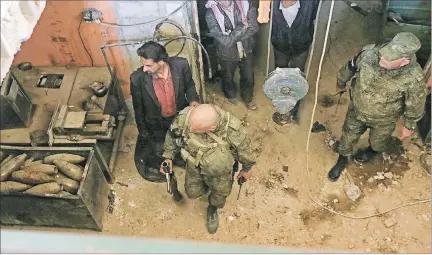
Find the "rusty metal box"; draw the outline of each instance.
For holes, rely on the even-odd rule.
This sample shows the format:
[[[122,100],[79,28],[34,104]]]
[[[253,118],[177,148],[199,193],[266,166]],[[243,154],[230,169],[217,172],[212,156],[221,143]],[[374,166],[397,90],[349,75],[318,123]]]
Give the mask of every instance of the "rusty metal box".
[[[39,196],[20,193],[4,193],[0,194],[0,222],[4,225],[17,225],[38,226],[61,227],[88,229],[102,231],[102,221],[105,210],[108,204],[108,199],[109,187],[101,168],[101,164],[95,156],[94,148],[88,147],[29,147],[0,145],[0,150],[9,155],[17,155],[25,152],[29,157],[34,157],[34,160],[38,160],[50,155],[60,153],[71,153],[85,157],[87,160],[85,164],[83,178],[80,183],[80,186],[76,195],[66,197],[56,194],[48,194]]]

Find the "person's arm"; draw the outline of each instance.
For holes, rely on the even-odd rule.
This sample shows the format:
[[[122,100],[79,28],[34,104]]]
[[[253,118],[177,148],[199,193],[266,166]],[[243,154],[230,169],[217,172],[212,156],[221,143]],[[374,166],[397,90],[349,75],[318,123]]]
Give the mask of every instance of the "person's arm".
[[[404,127],[409,130],[414,131],[416,127],[416,123],[422,118],[425,112],[425,106],[427,94],[427,90],[425,86],[425,80],[423,76],[419,70],[419,73],[412,83],[407,84],[408,87],[405,93],[405,102],[404,123]]]
[[[246,131],[244,127],[239,120],[237,120],[232,117],[231,122],[234,122],[234,125],[230,125],[230,129],[228,132],[228,140],[230,144],[237,152],[238,160],[242,165],[242,169],[241,171],[245,172],[249,172],[256,163],[256,159],[255,154],[252,149],[251,142],[247,135]]]
[[[257,8],[250,4],[250,6],[247,14],[248,24],[249,27],[244,37],[251,37],[255,35],[258,32],[259,28],[258,19],[257,21],[258,13]]]
[[[148,136],[148,131],[144,123],[145,117],[145,110],[140,89],[139,84],[135,84],[133,81],[132,76],[130,78],[130,88],[135,117],[135,119],[138,131],[140,136],[144,137]]]
[[[237,27],[228,35],[223,34],[221,29],[211,9],[208,9],[205,17],[210,33],[213,38],[224,46],[229,47],[230,47],[242,39],[246,33],[249,28],[247,27],[249,26],[239,26]]]
[[[195,105],[199,104],[199,97],[196,91],[196,89],[194,81],[192,77],[191,68],[190,70],[189,64],[187,60],[185,60],[183,71],[184,82],[185,88],[185,92],[189,105]]]
[[[357,71],[358,65],[361,60],[362,55],[363,51],[360,51],[357,55],[344,64],[340,69],[337,76],[337,81],[336,88],[337,92],[346,91],[346,83],[351,80]]]

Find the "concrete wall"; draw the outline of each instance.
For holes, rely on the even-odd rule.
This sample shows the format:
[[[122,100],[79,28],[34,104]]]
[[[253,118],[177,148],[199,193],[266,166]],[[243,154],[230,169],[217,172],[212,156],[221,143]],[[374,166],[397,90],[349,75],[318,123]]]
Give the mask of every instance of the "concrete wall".
[[[35,66],[63,66],[67,65],[90,66],[91,62],[79,37],[78,28],[80,24],[82,12],[85,8],[95,8],[102,12],[102,21],[107,23],[130,24],[147,22],[165,16],[185,3],[184,1],[52,1],[47,1],[47,5],[38,22],[30,39],[23,44],[20,52],[15,56],[14,65],[24,61],[30,61]],[[80,30],[84,43],[93,59],[94,66],[106,66],[100,49],[100,45],[125,41],[139,41],[152,37],[155,25],[159,22],[153,22],[144,25],[121,27],[116,27],[95,23],[88,23],[82,22]],[[121,82],[124,95],[126,99],[130,99],[129,82],[129,74],[141,65],[135,49],[141,45],[134,47],[115,47],[107,49],[107,53],[110,64],[116,67],[117,74]],[[188,34],[193,33],[198,34],[194,20],[196,9],[194,1],[185,1],[189,3],[170,18],[181,25]],[[188,42],[181,56],[186,57],[191,64],[193,77],[197,87],[201,86],[200,67],[197,63],[199,52],[193,43]],[[169,24],[161,26],[164,36],[179,35],[178,29]],[[180,43],[176,42],[169,45],[167,49],[170,56],[178,51]]]

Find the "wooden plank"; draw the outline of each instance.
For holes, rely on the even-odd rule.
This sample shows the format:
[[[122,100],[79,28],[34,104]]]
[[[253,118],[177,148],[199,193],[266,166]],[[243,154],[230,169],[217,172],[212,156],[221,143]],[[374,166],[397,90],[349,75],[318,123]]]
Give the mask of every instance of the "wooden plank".
[[[108,131],[108,127],[107,125],[91,124],[86,124],[83,129],[82,134],[85,135],[89,133],[101,133],[106,134]]]
[[[75,112],[69,111],[67,114],[63,124],[63,128],[66,129],[80,129],[84,127],[87,113],[88,112],[82,111]]]
[[[94,121],[109,121],[110,115],[104,115],[100,113],[88,113],[86,119],[87,122]]]

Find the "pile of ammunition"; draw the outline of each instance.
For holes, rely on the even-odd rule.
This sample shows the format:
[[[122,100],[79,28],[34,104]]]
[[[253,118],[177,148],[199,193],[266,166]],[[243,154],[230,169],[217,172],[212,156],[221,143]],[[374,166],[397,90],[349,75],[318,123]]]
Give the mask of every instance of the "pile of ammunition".
[[[29,156],[25,153],[15,156],[10,155],[6,156],[4,152],[0,151],[0,193],[4,193],[21,192],[27,194],[37,195],[54,194],[65,196],[76,195],[83,177],[84,169],[81,165],[87,160],[82,156],[66,153],[56,154],[48,156],[40,160],[35,161],[33,157],[27,158]]]

